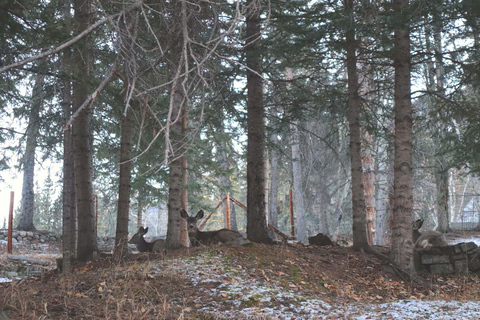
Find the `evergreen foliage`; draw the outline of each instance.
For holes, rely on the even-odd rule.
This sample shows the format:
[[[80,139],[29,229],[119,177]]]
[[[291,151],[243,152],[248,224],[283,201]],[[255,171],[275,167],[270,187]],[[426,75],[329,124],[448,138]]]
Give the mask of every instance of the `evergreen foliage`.
[[[478,98],[480,79],[480,4],[476,0],[453,1],[414,1],[399,14],[394,14],[390,2],[357,2],[352,20],[344,14],[342,1],[303,1],[283,0],[271,2],[270,11],[261,16],[262,34],[259,50],[263,59],[264,93],[266,136],[277,135],[279,144],[266,143],[267,149],[275,149],[279,155],[279,228],[286,233],[289,229],[288,191],[292,187],[291,124],[297,122],[299,130],[303,188],[308,234],[313,235],[322,229],[327,233],[347,233],[351,230],[352,216],[348,186],[350,177],[344,35],[353,22],[357,27],[357,55],[360,74],[369,85],[361,95],[363,105],[360,121],[362,128],[372,136],[371,148],[376,159],[376,179],[387,172],[393,156],[393,68],[391,59],[394,53],[392,31],[407,20],[411,29],[412,83],[414,110],[414,214],[426,218],[426,224],[435,225],[437,162],[443,160],[454,181],[452,168],[461,169],[470,174],[480,173]],[[91,32],[93,64],[88,82],[89,88],[97,88],[118,58],[121,62],[118,71],[95,101],[91,128],[93,136],[94,193],[98,198],[98,235],[114,235],[117,204],[121,121],[129,95],[134,101],[129,106],[134,125],[132,164],[130,232],[136,231],[137,208],[157,207],[165,215],[169,189],[169,152],[166,148],[164,130],[167,123],[171,91],[172,71],[179,52],[176,48],[188,37],[185,83],[188,99],[188,125],[185,156],[188,160],[188,201],[192,211],[212,211],[227,192],[246,205],[246,58],[242,42],[245,38],[245,24],[235,6],[244,13],[244,4],[212,1],[184,2],[189,17],[186,25],[182,25],[181,14],[173,2],[144,3],[138,11],[128,11],[128,2],[106,2],[93,4],[92,21],[127,10]],[[63,51],[46,57],[44,70],[35,61],[0,73],[0,143],[4,151],[0,156],[0,169],[17,169],[25,149],[25,129],[28,122],[30,93],[36,73],[45,73],[44,95],[45,103],[41,111],[36,160],[39,164],[49,159],[61,159],[63,130],[61,89],[66,78],[60,57]],[[63,1],[5,1],[0,4],[0,68],[57,46],[75,36],[62,17]],[[50,180],[36,189],[35,224],[38,229],[60,230],[59,199],[51,190],[56,181]],[[139,14],[135,32],[133,48],[130,52],[122,50],[120,32],[129,14]],[[432,77],[439,68],[443,68],[443,89],[433,86]],[[442,52],[435,51],[435,30],[441,32]],[[240,230],[245,228],[246,219],[243,211],[237,210]],[[294,79],[285,80],[286,68],[294,69]],[[78,77],[78,70],[72,69],[73,78]]]

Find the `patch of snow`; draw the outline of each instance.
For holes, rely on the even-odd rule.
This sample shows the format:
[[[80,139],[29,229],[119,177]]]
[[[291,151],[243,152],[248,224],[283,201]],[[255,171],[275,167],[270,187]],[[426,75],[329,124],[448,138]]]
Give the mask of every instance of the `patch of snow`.
[[[279,319],[283,320],[304,319],[356,319],[360,320],[373,319],[442,319],[447,320],[462,319],[469,320],[480,319],[480,302],[469,301],[465,302],[455,301],[435,301],[407,300],[381,304],[362,304],[358,303],[341,305],[331,301],[328,303],[320,298],[304,295],[301,290],[295,290],[294,283],[291,290],[281,287],[278,282],[270,279],[259,270],[251,269],[246,269],[239,265],[234,268],[223,263],[224,256],[220,255],[215,256],[204,254],[193,258],[163,261],[153,266],[155,272],[159,273],[175,275],[183,278],[194,286],[206,284],[202,297],[193,297],[198,311],[220,319],[232,319],[232,312],[235,312],[234,319]],[[205,299],[205,292],[211,298]]]
[[[0,283],[8,282],[12,282],[12,279],[4,278],[0,278]]]
[[[385,304],[364,306],[363,315],[356,316],[354,319],[362,320],[365,319],[437,319],[452,320],[459,319],[473,320],[480,319],[480,303],[476,301],[468,301],[464,302],[456,301],[446,301],[442,300],[434,301],[408,300],[404,300]]]
[[[450,245],[453,245],[458,243],[467,242],[473,242],[478,246],[480,246],[480,239],[479,237],[471,236],[472,237],[457,238],[453,240],[448,241],[449,246]]]

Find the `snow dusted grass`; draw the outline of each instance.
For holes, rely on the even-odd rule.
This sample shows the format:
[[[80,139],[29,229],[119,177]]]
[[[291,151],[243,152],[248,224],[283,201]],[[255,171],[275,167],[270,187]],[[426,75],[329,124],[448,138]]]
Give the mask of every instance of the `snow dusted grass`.
[[[409,300],[411,301],[401,301],[377,305],[370,305],[362,307],[355,307],[357,315],[351,318],[356,319],[429,319],[458,320],[466,319],[471,320],[480,319],[480,303],[476,302],[444,301],[445,300],[433,301]],[[358,315],[361,311],[364,315]],[[350,310],[346,310],[348,315]]]
[[[289,285],[292,289],[286,289],[277,282],[266,277],[259,277],[263,272],[259,269],[246,269],[230,260],[230,256],[216,255],[206,252],[192,258],[160,261],[152,266],[155,272],[183,278],[185,282],[200,291],[197,296],[189,297],[195,304],[196,312],[203,313],[207,316],[212,316],[216,319],[352,319],[442,319],[446,320],[461,319],[480,319],[480,302],[468,302],[437,300],[439,301],[405,300],[381,304],[337,304],[333,301],[326,301],[321,298],[305,294],[301,290],[297,290],[293,283]]]

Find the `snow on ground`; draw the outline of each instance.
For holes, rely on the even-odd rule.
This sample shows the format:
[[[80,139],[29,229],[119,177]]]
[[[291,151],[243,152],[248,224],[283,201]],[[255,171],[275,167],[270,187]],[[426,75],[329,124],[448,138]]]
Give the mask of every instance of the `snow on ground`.
[[[223,319],[232,319],[233,313],[235,319],[383,319],[414,319],[475,320],[480,319],[480,302],[442,301],[407,300],[381,304],[337,304],[333,301],[327,302],[320,297],[314,297],[306,295],[292,284],[291,289],[286,289],[273,280],[264,275],[263,281],[260,275],[262,270],[246,269],[239,265],[232,267],[232,260],[228,265],[222,262],[228,257],[220,255],[213,256],[206,253],[187,259],[161,261],[152,265],[153,273],[165,274],[183,278],[193,286],[201,285],[204,291],[196,297],[191,297],[195,303],[197,311]],[[185,301],[177,301],[181,304]]]
[[[450,245],[451,245],[464,242],[473,242],[478,246],[480,247],[480,238],[475,236],[470,236],[472,237],[466,237],[458,238],[453,240],[449,240],[448,243]]]

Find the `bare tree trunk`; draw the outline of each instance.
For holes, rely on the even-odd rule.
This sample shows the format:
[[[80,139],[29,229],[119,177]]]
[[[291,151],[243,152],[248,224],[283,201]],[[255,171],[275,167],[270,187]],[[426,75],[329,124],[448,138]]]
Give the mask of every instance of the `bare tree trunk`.
[[[263,82],[261,77],[262,69],[259,41],[261,36],[260,19],[261,8],[257,7],[259,2],[252,0],[247,1],[248,11],[246,15],[246,44],[245,48],[247,61],[247,89],[248,93],[247,102],[247,124],[248,128],[247,165],[247,204],[248,208],[247,221],[247,235],[248,239],[255,242],[268,243],[273,242],[268,233],[267,228],[265,206],[265,182],[264,141],[265,135],[264,116],[263,93]]]
[[[231,203],[230,204],[230,229],[233,230],[238,231],[237,218],[236,211],[236,207],[233,201],[232,201],[228,199]]]
[[[183,183],[181,197],[181,207],[188,212],[188,192],[187,188],[188,180],[188,160],[186,156],[182,154],[181,161]],[[188,247],[190,243],[188,236],[187,223],[185,219],[180,219],[180,244],[185,247]],[[182,108],[182,137],[187,137],[187,113],[185,108]]]
[[[394,31],[394,57],[395,77],[394,114],[395,112],[394,185],[394,202],[392,222],[392,242],[391,253],[393,261],[404,270],[408,272],[414,272],[413,263],[413,245],[411,224],[413,216],[413,183],[412,160],[413,149],[412,136],[412,128],[413,120],[411,100],[411,85],[410,80],[411,66],[410,43],[408,21],[406,17],[401,17],[403,9],[408,5],[408,0],[394,0],[394,10],[396,11],[398,19],[404,19],[403,26],[397,26]]]
[[[375,234],[376,201],[375,200],[375,159],[372,153],[372,147],[373,141],[372,136],[365,130],[361,130],[364,144],[362,155],[363,182],[364,186],[365,207],[366,217],[366,224],[367,240],[370,246],[374,244]]]
[[[438,225],[437,231],[444,232],[450,232],[448,200],[449,200],[449,167],[448,160],[443,156],[437,156],[436,171],[435,175],[436,179],[437,199],[436,198]],[[435,54],[435,74],[437,90],[442,97],[445,93],[444,82],[443,54],[442,39],[442,24],[440,16],[436,16],[434,20],[434,32]],[[444,124],[437,129],[441,131],[438,136],[440,138],[439,144],[443,138],[448,130]]]
[[[141,188],[139,191],[139,193],[137,199],[137,229],[143,226],[143,219],[144,201],[144,192]]]
[[[443,233],[451,231],[449,222],[449,211],[448,207],[449,191],[448,185],[449,179],[448,167],[447,161],[439,159],[438,161],[441,162],[435,167],[437,168],[435,176],[436,178],[436,203],[438,223],[437,230]]]
[[[269,224],[270,224],[278,229],[278,190],[280,179],[279,171],[278,166],[278,153],[276,149],[272,148],[269,153],[270,157],[270,176],[269,201],[269,206],[268,204],[269,212]],[[277,134],[272,134],[270,137],[271,142],[276,146],[279,142]]]
[[[76,250],[76,237],[77,226],[75,198],[74,158],[73,149],[72,128],[68,127],[64,132],[63,151],[63,189],[62,193],[63,199],[63,208],[62,241],[63,249],[62,272],[69,275],[71,271],[71,260],[75,258]],[[71,68],[72,64],[71,55],[71,50],[67,49],[63,52],[62,59],[62,69],[66,77],[62,82],[63,86],[62,95],[62,103],[63,115],[65,124],[68,122],[72,114],[72,89]],[[71,4],[70,0],[66,0],[63,4],[63,14],[68,30],[70,30],[72,16],[71,15]]]
[[[123,68],[126,81],[125,85],[128,89],[125,94],[126,108],[121,117],[121,129],[120,152],[119,161],[120,159],[119,183],[117,213],[115,243],[114,253],[115,261],[121,261],[128,253],[128,228],[130,208],[131,186],[131,172],[132,164],[131,160],[132,142],[134,125],[132,117],[132,106],[138,105],[138,101],[131,99],[130,93],[135,87],[138,66],[135,48],[137,36],[138,10],[126,12],[123,17],[119,19],[118,38],[117,42],[118,48],[118,55],[123,58]]]
[[[391,158],[386,155],[387,151],[386,144],[387,142],[382,139],[378,140],[377,154],[378,158],[383,160],[378,161],[377,169],[376,196],[375,200],[376,202],[376,213],[375,226],[376,230],[375,237],[375,245],[385,245],[386,241],[385,236],[388,230],[388,227],[391,214],[390,195],[393,191],[392,184],[393,169],[391,165],[386,162]]]
[[[26,133],[26,147],[23,159],[23,168],[24,172],[22,189],[21,210],[19,225],[17,226],[17,230],[32,231],[36,230],[36,229],[33,223],[34,209],[34,179],[35,153],[40,122],[40,110],[43,105],[43,89],[45,76],[39,72],[35,77],[35,84],[32,92],[30,113],[29,118],[29,122]],[[40,70],[45,66],[45,59],[42,59],[39,63]]]
[[[293,182],[294,198],[293,196],[294,203],[295,215],[297,218],[296,224],[297,226],[297,239],[303,243],[307,243],[307,235],[305,217],[304,200],[303,196],[302,183],[302,169],[301,165],[298,126],[298,122],[295,121],[293,125],[292,132],[292,172]]]
[[[81,111],[74,120],[73,127],[73,136],[75,167],[76,194],[78,215],[78,239],[77,258],[82,261],[91,260],[94,254],[97,250],[96,234],[96,223],[95,208],[93,198],[93,156],[92,143],[93,139],[89,124],[94,110],[90,104]],[[90,70],[89,64],[91,60],[90,50],[90,46],[88,38],[82,38],[76,47],[74,60],[76,72],[73,90],[73,110],[76,111],[88,97]],[[79,0],[74,3],[76,30],[79,33],[89,27],[90,23],[91,0]]]
[[[347,53],[348,90],[349,96],[348,103],[349,109],[348,114],[350,133],[350,148],[351,170],[352,203],[353,225],[353,247],[358,250],[367,248],[368,244],[366,230],[365,202],[361,154],[361,138],[360,117],[361,103],[359,93],[359,88],[357,66],[355,31],[353,28],[354,22],[353,16],[351,16],[352,26],[346,33]],[[349,14],[353,15],[353,10],[354,0],[346,0],[345,5],[345,11]]]
[[[131,169],[132,165],[131,158],[132,142],[133,126],[133,122],[130,115],[127,113],[122,116],[120,149],[120,162],[119,185],[117,217],[116,232],[114,254],[117,261],[118,261],[124,258],[128,252],[128,229],[131,188]]]
[[[180,115],[185,98],[181,82],[178,78],[174,83],[171,96],[172,114],[171,118],[168,120],[172,122],[170,129],[172,149],[172,154],[169,166],[169,179],[168,212],[168,222],[166,243],[167,249],[173,250],[183,247],[180,241],[181,231],[181,221],[180,211],[182,208],[182,192],[184,180],[184,173],[182,167],[181,146],[183,142],[182,137],[183,137],[182,122]]]

